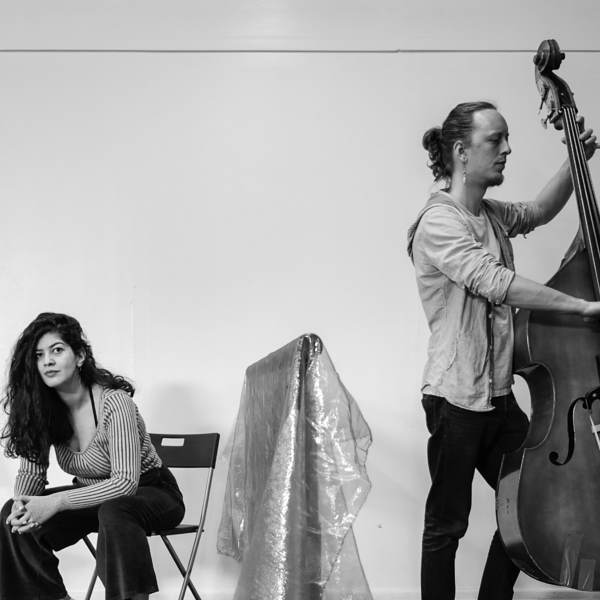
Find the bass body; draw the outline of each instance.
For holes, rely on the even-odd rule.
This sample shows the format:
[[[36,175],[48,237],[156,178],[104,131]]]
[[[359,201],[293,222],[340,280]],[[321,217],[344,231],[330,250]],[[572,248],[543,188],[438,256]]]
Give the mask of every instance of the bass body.
[[[573,455],[567,464],[554,464],[549,458],[555,451],[561,461],[569,454],[569,412],[574,401],[599,385],[595,356],[600,353],[600,326],[587,323],[577,316],[520,310],[515,317],[515,344],[514,371],[526,380],[531,394],[531,424],[525,444],[517,451],[504,457],[497,494],[497,519],[502,539],[509,554],[522,571],[543,582],[585,590],[600,590],[600,453],[587,411],[580,406],[573,411],[573,428],[575,439]],[[547,285],[560,291],[588,300],[595,300],[586,249],[580,249],[564,263]]]
[[[502,539],[509,555],[522,571],[543,582],[589,591],[600,591],[600,424],[600,361],[600,325],[582,320],[579,316],[537,311],[520,310],[515,317],[514,373],[525,377],[531,396],[531,423],[526,441],[517,452],[505,455],[497,488],[497,520]],[[546,285],[567,294],[590,301],[600,299],[600,216],[582,143],[572,93],[565,82],[552,73],[560,64],[564,57],[554,40],[547,40],[541,45],[535,58],[537,86],[549,111],[548,120],[564,130],[580,218],[580,230],[560,268]]]

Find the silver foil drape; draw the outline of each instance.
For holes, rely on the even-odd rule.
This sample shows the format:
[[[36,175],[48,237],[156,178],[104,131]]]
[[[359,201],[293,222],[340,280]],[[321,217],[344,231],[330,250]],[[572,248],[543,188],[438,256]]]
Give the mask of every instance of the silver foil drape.
[[[224,453],[229,460],[229,470],[222,518],[218,534],[218,551],[242,562],[242,570],[233,600],[373,600],[360,560],[351,526],[371,488],[364,463],[373,437],[355,401],[343,385],[320,339],[315,335],[305,335],[247,368],[238,417]]]

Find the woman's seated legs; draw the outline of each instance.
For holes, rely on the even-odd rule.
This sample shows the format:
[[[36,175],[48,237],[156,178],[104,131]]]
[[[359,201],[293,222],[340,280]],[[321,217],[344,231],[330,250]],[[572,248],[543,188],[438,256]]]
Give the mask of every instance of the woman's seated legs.
[[[147,486],[138,488],[135,496],[125,496],[110,500],[101,505],[98,514],[99,523],[97,549],[97,564],[98,574],[106,589],[106,597],[110,599],[122,598],[132,598],[139,594],[150,594],[157,591],[158,587],[152,563],[147,537],[153,530],[174,527],[181,522],[184,512],[183,504],[179,496],[159,487]]]

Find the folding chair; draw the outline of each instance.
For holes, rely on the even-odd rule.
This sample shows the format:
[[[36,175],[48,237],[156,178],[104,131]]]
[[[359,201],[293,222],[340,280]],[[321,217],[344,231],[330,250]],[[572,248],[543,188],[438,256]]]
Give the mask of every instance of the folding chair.
[[[196,600],[202,600],[190,578],[204,526],[215,464],[218,450],[220,436],[217,432],[207,434],[150,434],[152,443],[163,462],[168,468],[193,468],[208,469],[200,518],[198,524],[180,524],[176,528],[151,532],[150,536],[160,536],[184,579],[179,596],[179,600],[183,599],[188,586]],[[190,534],[196,534],[186,569],[182,563],[168,538],[173,535]],[[95,584],[97,576],[97,572],[95,568],[85,599],[90,600]],[[95,559],[96,555],[94,546],[86,535],[83,539]]]

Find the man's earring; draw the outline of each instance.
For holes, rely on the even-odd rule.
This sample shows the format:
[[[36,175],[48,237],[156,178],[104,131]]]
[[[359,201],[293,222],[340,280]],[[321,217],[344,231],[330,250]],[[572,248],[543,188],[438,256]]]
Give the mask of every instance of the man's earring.
[[[463,184],[466,185],[466,164],[463,164]]]

